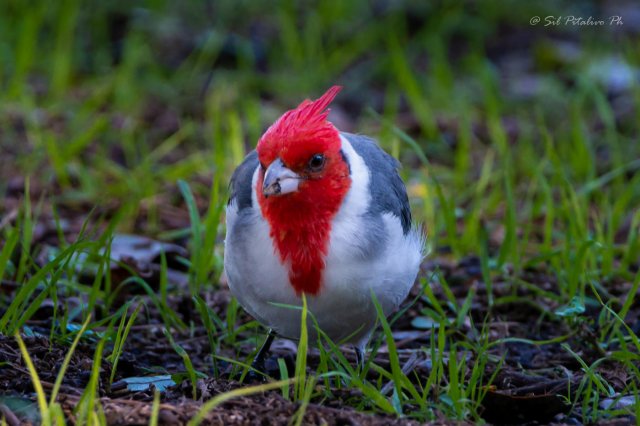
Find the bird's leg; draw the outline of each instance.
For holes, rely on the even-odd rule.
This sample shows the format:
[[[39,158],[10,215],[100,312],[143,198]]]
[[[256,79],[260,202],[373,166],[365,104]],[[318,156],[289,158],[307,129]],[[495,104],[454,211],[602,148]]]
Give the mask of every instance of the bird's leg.
[[[354,346],[355,351],[356,355],[356,364],[357,372],[360,373],[364,371],[365,363],[365,356],[363,348],[362,348],[358,346]]]
[[[264,373],[265,367],[265,362],[266,356],[272,344],[276,334],[272,329],[269,329],[268,335],[265,341],[254,358],[251,365],[252,368],[259,371]]]

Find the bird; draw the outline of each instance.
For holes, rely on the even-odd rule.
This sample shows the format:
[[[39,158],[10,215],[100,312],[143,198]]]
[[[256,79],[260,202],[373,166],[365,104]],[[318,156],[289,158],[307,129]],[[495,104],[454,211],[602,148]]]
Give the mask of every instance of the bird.
[[[329,106],[343,87],[334,85],[316,100],[305,100],[295,108],[286,112],[271,125],[233,173],[229,184],[230,194],[226,209],[226,226],[224,269],[231,292],[246,311],[269,329],[269,335],[254,359],[252,367],[264,370],[264,359],[275,336],[296,340],[301,334],[301,310],[290,307],[301,307],[303,295],[316,325],[308,321],[309,342],[317,342],[316,326],[335,343],[354,345],[358,364],[363,362],[365,348],[378,318],[374,295],[386,316],[395,311],[407,296],[416,279],[424,255],[425,239],[421,228],[413,224],[406,188],[398,172],[400,163],[369,137],[340,131],[328,120]]]

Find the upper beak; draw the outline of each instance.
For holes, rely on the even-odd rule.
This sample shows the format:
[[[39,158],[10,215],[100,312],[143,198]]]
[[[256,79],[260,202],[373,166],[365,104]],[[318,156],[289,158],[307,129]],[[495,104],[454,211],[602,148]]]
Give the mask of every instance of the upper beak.
[[[263,195],[266,197],[273,195],[280,195],[293,192],[297,190],[301,177],[291,170],[286,167],[282,161],[278,158],[268,167],[265,173],[263,183]]]

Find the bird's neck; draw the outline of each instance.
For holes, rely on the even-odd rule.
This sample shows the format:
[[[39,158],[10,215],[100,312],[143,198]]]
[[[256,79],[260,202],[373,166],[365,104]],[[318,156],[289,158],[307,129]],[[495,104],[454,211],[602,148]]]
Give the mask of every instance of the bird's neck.
[[[307,181],[299,191],[282,196],[264,197],[260,188],[262,188],[263,173],[261,170],[257,185],[258,200],[263,215],[270,225],[270,236],[282,263],[289,269],[289,281],[298,295],[302,293],[317,295],[321,287],[326,258],[329,247],[332,220],[342,204],[351,183],[348,173],[348,165],[346,169],[337,171],[335,175],[317,181]]]

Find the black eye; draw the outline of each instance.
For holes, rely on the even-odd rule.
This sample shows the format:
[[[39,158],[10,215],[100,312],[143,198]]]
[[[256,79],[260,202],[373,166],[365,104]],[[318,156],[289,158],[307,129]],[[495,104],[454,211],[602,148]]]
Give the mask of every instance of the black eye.
[[[324,155],[320,154],[314,154],[310,159],[308,163],[308,166],[311,171],[315,172],[320,171],[323,167],[325,162],[325,158]]]

